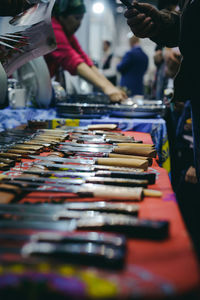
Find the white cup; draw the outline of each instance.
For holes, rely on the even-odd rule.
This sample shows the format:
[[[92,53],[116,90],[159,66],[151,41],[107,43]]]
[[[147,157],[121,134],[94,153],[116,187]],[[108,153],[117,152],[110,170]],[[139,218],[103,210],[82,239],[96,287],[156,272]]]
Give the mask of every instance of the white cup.
[[[24,88],[18,88],[16,89],[11,89],[10,88],[8,97],[9,99],[9,106],[14,109],[22,108],[26,107],[26,89]]]

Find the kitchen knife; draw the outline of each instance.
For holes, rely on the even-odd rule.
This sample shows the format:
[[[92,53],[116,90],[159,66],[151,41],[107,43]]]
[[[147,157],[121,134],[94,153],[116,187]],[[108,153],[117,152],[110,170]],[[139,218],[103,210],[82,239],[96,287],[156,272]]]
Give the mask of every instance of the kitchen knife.
[[[135,168],[139,168],[147,171],[149,163],[148,160],[143,160],[145,161],[138,159],[139,160],[134,159],[120,158],[104,158],[82,159],[74,158],[74,159],[55,157],[45,157],[41,156],[29,155],[30,158],[42,160],[50,162],[58,162],[63,163],[63,165],[59,165],[57,166],[61,168],[65,168],[64,162],[65,163],[83,164],[94,165],[100,165],[113,166],[122,167]]]
[[[49,163],[45,161],[37,162],[34,161],[33,166],[33,168],[41,168],[41,172],[43,172],[47,168],[50,170],[64,170],[64,172],[67,172],[71,170],[75,170],[83,172],[95,171],[104,170],[114,171],[121,172],[126,172],[124,173],[133,172],[142,173],[145,171],[144,170],[137,168],[118,167],[114,166],[96,165],[89,165],[67,164],[65,165],[61,164],[53,163],[49,161]],[[43,170],[42,168],[43,166]]]
[[[79,179],[67,178],[58,178],[32,177],[23,177],[23,174],[18,177],[6,176],[5,175],[5,179],[1,178],[4,182],[9,180],[14,181],[18,181],[16,180],[23,181],[40,183],[49,184],[54,187],[53,183],[56,186],[64,186],[72,184],[75,185],[81,185],[87,183],[97,184],[108,185],[116,186],[137,187],[144,187],[146,188],[148,184],[148,180],[127,179],[121,178],[91,177]]]
[[[99,177],[122,178],[143,180],[147,180],[149,185],[150,184],[155,184],[156,177],[156,173],[140,172],[123,172],[125,173],[113,171],[111,172],[107,171],[103,171],[89,172],[78,172],[74,171],[74,172],[61,171],[63,172],[44,171],[36,170],[38,168],[31,168],[22,172],[25,174],[30,174],[44,176],[48,176],[46,177],[52,176],[60,178],[66,177],[68,178],[70,177],[75,178],[73,177],[84,178]]]
[[[3,182],[22,188],[22,192],[38,192],[40,191],[45,192],[49,192],[70,193],[75,194],[79,197],[101,197],[107,199],[119,200],[134,201],[142,201],[144,196],[148,196],[150,193],[150,197],[161,197],[162,193],[158,191],[150,190],[139,187],[135,188],[129,187],[121,187],[101,185],[95,184],[91,184],[87,183],[80,186],[76,185],[71,185],[69,186],[61,184],[46,183],[36,182],[25,180],[11,180],[13,181],[8,180]],[[28,187],[28,183],[30,186],[31,188]],[[35,189],[32,187],[36,187]]]
[[[121,154],[129,155],[142,156],[148,157],[155,158],[157,154],[155,149],[148,147],[131,147],[126,146],[120,147],[114,147],[110,148],[104,147],[106,148],[87,147],[87,145],[84,146],[86,147],[78,147],[64,145],[66,146],[59,148],[59,151],[66,152],[91,152],[95,154],[96,153],[102,153],[102,156],[110,157],[109,156],[110,153]]]

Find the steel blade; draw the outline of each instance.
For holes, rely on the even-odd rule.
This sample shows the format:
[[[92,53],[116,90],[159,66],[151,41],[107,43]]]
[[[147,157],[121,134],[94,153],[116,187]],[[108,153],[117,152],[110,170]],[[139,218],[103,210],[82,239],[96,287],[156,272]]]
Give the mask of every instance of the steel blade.
[[[12,229],[33,229],[50,230],[61,231],[63,232],[68,231],[72,231],[76,229],[76,222],[75,220],[65,221],[50,222],[34,221],[25,220],[15,221],[9,221],[3,220],[5,221],[0,221],[0,227],[1,229],[5,228]]]
[[[105,148],[112,149],[113,147],[112,145],[102,144],[86,144],[66,142],[62,142],[64,143],[59,143],[59,145],[64,146],[78,147],[83,148],[81,147],[95,148],[102,149],[100,148]]]
[[[46,161],[61,162],[65,163],[84,164],[94,165],[96,162],[96,160],[92,159],[91,160],[79,159],[72,159],[56,157],[49,157],[31,155],[28,157],[35,159],[43,160]],[[65,165],[62,165],[62,167],[65,167]],[[60,168],[60,165],[59,166]]]
[[[111,153],[113,149],[114,148],[101,148],[101,149],[94,147],[89,147],[85,146],[84,148],[78,147],[64,146],[66,147],[61,148],[60,151],[64,151],[65,149],[65,151],[74,152],[84,152],[101,153]]]

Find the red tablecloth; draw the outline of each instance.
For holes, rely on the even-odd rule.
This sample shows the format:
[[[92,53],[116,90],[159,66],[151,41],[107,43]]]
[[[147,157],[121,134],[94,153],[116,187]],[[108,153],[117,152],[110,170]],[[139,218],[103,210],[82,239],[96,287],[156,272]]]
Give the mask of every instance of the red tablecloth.
[[[122,280],[124,286],[127,285],[125,289],[130,296],[132,294],[154,299],[158,296],[176,295],[198,290],[200,280],[199,271],[199,267],[192,244],[177,205],[174,193],[173,193],[167,171],[159,167],[155,159],[151,168],[158,173],[158,178],[156,184],[148,188],[157,189],[163,192],[163,198],[145,198],[140,204],[140,212],[139,216],[143,218],[154,219],[166,219],[170,221],[170,235],[168,239],[164,241],[155,241],[131,239],[128,242],[128,251],[126,267],[124,271],[107,273],[107,276],[116,277],[119,281]],[[132,135],[137,139],[141,139],[146,143],[152,143],[151,138],[149,134],[134,132],[126,132],[125,135]],[[34,199],[28,198],[24,198],[21,203],[29,201],[34,203]],[[94,199],[83,199],[85,200],[94,201]]]

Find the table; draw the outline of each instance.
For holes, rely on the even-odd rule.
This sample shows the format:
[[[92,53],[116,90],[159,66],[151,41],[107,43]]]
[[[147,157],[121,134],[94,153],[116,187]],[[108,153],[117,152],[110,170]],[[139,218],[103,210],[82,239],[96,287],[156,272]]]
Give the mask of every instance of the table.
[[[147,119],[116,118],[112,118],[105,116],[99,119],[61,119],[57,118],[56,110],[53,108],[47,109],[37,109],[33,108],[19,109],[14,110],[9,108],[4,108],[6,109],[0,110],[0,131],[14,128],[23,124],[26,124],[28,120],[53,120],[49,123],[49,127],[54,128],[59,127],[64,125],[71,126],[87,126],[91,124],[113,123],[118,125],[119,128],[124,131],[134,131],[150,133],[157,150],[159,159],[159,165],[165,168],[170,175],[171,167],[170,162],[169,147],[166,124],[165,120],[159,117],[152,119]]]
[[[8,273],[6,284],[15,282],[25,275],[35,279],[35,286],[45,278],[48,282],[48,286],[53,294],[57,288],[61,294],[69,296],[69,292],[70,288],[78,291],[86,289],[92,299],[149,299],[169,299],[183,295],[189,294],[188,299],[198,299],[199,285],[200,280],[199,267],[192,245],[181,216],[176,201],[175,196],[172,190],[168,175],[166,170],[158,166],[155,159],[151,168],[157,173],[158,178],[156,184],[149,188],[157,189],[163,192],[163,198],[145,198],[140,205],[140,217],[158,219],[166,219],[170,221],[170,235],[168,239],[161,242],[133,239],[128,240],[128,251],[127,255],[126,266],[124,270],[111,272],[107,271],[98,271],[94,268],[90,269],[78,269],[74,267],[63,264],[58,266],[56,265],[51,266],[47,264],[41,263],[33,267],[34,271],[30,272],[30,265],[29,267],[19,263],[8,268],[0,265],[0,288],[3,277],[5,283],[5,276],[4,272]],[[128,135],[132,135],[137,139],[141,139],[146,143],[152,143],[150,135],[145,133],[133,132],[127,132]],[[32,193],[32,197],[24,198],[21,203],[28,202],[35,203],[39,200],[34,199],[34,193]],[[92,199],[86,199],[89,201],[95,201]],[[79,299],[84,299],[79,295]],[[60,299],[66,299],[65,297]]]

